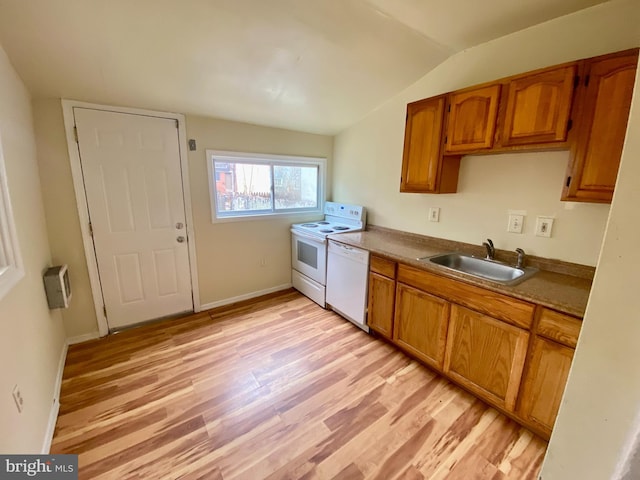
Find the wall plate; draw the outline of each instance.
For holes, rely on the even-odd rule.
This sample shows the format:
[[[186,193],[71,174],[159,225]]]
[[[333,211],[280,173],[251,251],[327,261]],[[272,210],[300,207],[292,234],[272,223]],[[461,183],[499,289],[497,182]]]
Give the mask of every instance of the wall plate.
[[[536,226],[535,235],[542,237],[551,237],[552,230],[553,226],[554,218],[548,217],[538,216],[536,220]]]

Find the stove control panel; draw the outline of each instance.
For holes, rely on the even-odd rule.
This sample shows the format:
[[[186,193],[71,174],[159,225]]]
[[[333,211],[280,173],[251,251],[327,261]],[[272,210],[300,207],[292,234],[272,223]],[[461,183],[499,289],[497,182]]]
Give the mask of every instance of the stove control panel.
[[[332,202],[325,202],[324,214],[329,216],[346,218],[365,223],[366,219],[366,209],[362,206],[351,205]]]

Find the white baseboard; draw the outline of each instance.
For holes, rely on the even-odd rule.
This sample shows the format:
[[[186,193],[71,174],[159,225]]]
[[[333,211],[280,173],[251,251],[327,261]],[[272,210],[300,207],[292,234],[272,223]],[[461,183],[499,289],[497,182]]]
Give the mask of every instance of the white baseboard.
[[[292,283],[286,283],[278,286],[233,297],[201,305],[200,310],[202,311],[211,309],[254,298],[264,295],[288,289],[292,287]]]
[[[60,394],[64,368],[66,360],[67,352],[69,343],[68,341],[64,343],[59,360],[58,369],[54,386],[54,394],[53,403],[50,411],[49,418],[41,452],[41,454],[45,455],[49,453],[54,433],[60,406]]]
[[[72,345],[100,338],[100,333],[98,332],[92,332],[92,333],[80,335],[79,336],[71,337],[67,339],[67,345]]]

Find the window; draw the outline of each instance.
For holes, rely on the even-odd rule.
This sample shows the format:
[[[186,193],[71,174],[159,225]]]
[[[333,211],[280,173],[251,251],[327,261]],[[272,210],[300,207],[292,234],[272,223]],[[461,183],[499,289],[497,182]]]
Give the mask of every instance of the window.
[[[212,221],[228,218],[242,218],[271,215],[277,215],[304,212],[322,212],[324,197],[324,182],[326,159],[321,158],[299,157],[214,151],[208,150],[207,154],[212,215]]]
[[[2,151],[2,144],[0,139],[0,299],[4,297],[9,291],[24,275],[17,240],[9,196],[8,185],[4,163],[4,159]]]

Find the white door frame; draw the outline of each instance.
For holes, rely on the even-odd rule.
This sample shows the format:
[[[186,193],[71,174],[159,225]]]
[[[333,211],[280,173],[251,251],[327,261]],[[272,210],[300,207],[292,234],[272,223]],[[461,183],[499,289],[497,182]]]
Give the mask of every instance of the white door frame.
[[[65,130],[76,201],[89,276],[93,300],[100,336],[106,336],[109,332],[109,327],[103,310],[104,304],[94,244],[89,228],[88,204],[85,191],[79,151],[74,132],[75,121],[73,111],[73,107],[78,107],[113,112],[173,119],[178,122],[178,135],[182,184],[188,242],[189,260],[194,312],[199,312],[201,308],[199,294],[196,253],[188,167],[185,118],[182,114],[152,111],[134,108],[118,107],[89,103],[72,100],[62,99],[62,105]]]

